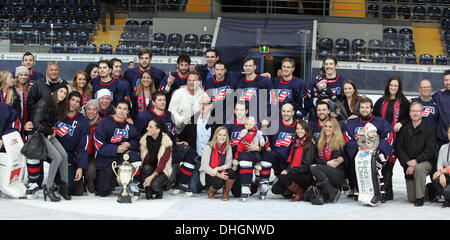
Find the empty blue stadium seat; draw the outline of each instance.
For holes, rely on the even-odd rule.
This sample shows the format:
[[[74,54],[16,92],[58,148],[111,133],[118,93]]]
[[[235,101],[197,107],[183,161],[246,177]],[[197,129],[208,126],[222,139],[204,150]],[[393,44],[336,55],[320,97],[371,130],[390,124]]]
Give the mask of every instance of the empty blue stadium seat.
[[[431,7],[429,7],[428,10],[428,16],[435,17],[441,17],[441,9],[439,7],[433,6]]]
[[[412,0],[412,3],[415,4],[425,4],[425,0]]]
[[[397,38],[397,30],[394,28],[385,28],[383,31],[383,36],[385,39],[389,39],[396,40]]]
[[[81,7],[85,9],[93,7],[94,5],[92,1],[93,0],[80,0],[80,4],[79,2],[80,7]]]
[[[336,50],[336,52],[335,57],[340,61],[350,61],[350,57],[349,50],[347,49],[342,49],[340,50]]]
[[[80,6],[79,5],[78,0],[66,0],[66,1],[65,5],[71,8],[75,8]]]
[[[71,9],[66,7],[61,8],[59,10],[58,17],[62,19],[67,19],[71,18]]]
[[[366,51],[363,49],[353,49],[352,52],[352,61],[356,62],[361,60],[361,59],[366,57],[365,54],[366,56]]]
[[[413,33],[412,29],[408,28],[403,28],[399,30],[399,35],[408,35],[412,36],[413,34]]]
[[[34,19],[30,18],[26,18],[23,22],[22,25],[22,29],[26,30],[30,30],[34,29],[36,25],[35,26],[35,22]]]
[[[177,47],[178,46],[172,45],[171,45],[167,47],[166,50],[166,55],[171,56],[177,56],[179,55],[179,51]]]
[[[21,19],[25,17],[27,15],[26,10],[24,7],[18,6],[20,7],[14,7],[13,10],[13,16],[17,18]]]
[[[391,39],[385,39],[383,42],[383,48],[387,50],[398,50],[399,48],[398,41]]]
[[[160,46],[164,45],[166,42],[166,35],[162,33],[155,33],[154,35],[153,33],[153,38],[152,43]]]
[[[82,53],[89,54],[96,54],[97,52],[97,46],[95,44],[91,43],[89,43],[89,44],[83,47],[82,48]]]
[[[444,17],[448,17],[446,18],[450,17],[450,8],[448,7],[444,8],[443,7],[442,13],[443,11],[442,16]]]
[[[24,6],[27,7],[31,7],[35,5],[36,4],[34,0],[24,0],[23,3]]]
[[[450,42],[450,31],[448,30],[447,29],[444,33],[444,41],[446,42]]]
[[[382,49],[383,45],[382,41],[377,39],[371,39],[370,41],[369,39],[368,48],[369,49]]]
[[[379,6],[375,4],[369,4],[367,8],[367,12],[368,14],[377,15],[379,11]]]
[[[440,2],[440,0],[427,0],[427,3],[430,4],[439,4]]]
[[[433,56],[429,54],[421,54],[419,58],[419,64],[429,65],[433,65]]]
[[[136,39],[136,40],[141,43],[140,44],[144,45],[148,45],[150,42],[150,37],[149,33],[145,32],[140,32],[142,33],[138,33]]]
[[[144,48],[144,47],[140,45],[137,45],[131,48],[131,55],[137,55],[139,51],[143,48]]]
[[[172,33],[168,35],[167,43],[171,45],[176,46],[178,48],[180,47],[182,42],[182,38],[181,34],[177,33]]]
[[[361,39],[354,39],[352,42],[352,49],[359,49],[364,48],[366,43],[365,40]]]
[[[399,55],[395,52],[388,52],[386,55],[386,63],[401,63],[401,60],[400,55]]]
[[[73,32],[68,30],[64,32],[61,36],[61,40],[64,41],[73,41],[74,39]]]
[[[82,31],[76,34],[76,41],[81,44],[86,44],[89,39],[89,34],[86,32]]]
[[[436,58],[436,65],[448,65],[448,56],[445,54],[439,54],[441,55],[437,55]]]
[[[151,29],[153,25],[153,22],[150,20],[146,20],[141,22],[141,27],[142,31],[147,32],[151,32]]]
[[[330,55],[332,55],[332,50],[328,50],[325,49],[321,50],[318,52],[318,59],[320,60],[324,60],[325,58],[326,57]]]
[[[444,5],[449,5],[450,4],[450,0],[441,0],[441,3]]]
[[[402,43],[401,50],[402,48],[402,50],[411,52],[415,52],[415,45],[414,41],[405,41],[403,42]]]
[[[41,9],[37,7],[32,7],[29,12],[30,17],[32,17],[36,19],[40,17],[41,17]]]
[[[128,46],[125,44],[120,44],[116,46],[115,53],[117,54],[126,55],[130,54],[130,50]]]
[[[10,31],[14,31],[18,30],[21,24],[21,21],[15,18],[10,18],[9,21],[9,29]]]
[[[42,8],[48,7],[50,5],[49,0],[37,0],[37,5]]]
[[[32,44],[35,45],[40,43],[41,41],[41,32],[39,30],[35,30],[35,31],[30,32],[28,36],[28,44]]]
[[[68,53],[72,53],[76,54],[79,53],[79,45],[76,43],[72,43],[66,46],[66,52]]]
[[[333,40],[329,38],[323,38],[318,41],[318,45],[317,46],[319,51],[325,50],[330,51],[333,49]]]
[[[50,7],[48,8],[46,8],[43,13],[43,17],[50,19],[55,17],[57,16],[56,11],[54,8]]]
[[[387,5],[383,6],[382,11],[383,14],[386,15],[394,15],[396,11],[394,6],[390,5],[385,6]]]
[[[373,51],[375,52],[371,52],[369,56],[369,60],[372,62],[377,63],[382,63],[384,62],[383,57],[383,55],[381,51]]]
[[[95,26],[95,21],[94,21],[90,19],[87,20],[82,23],[79,24],[82,24],[82,29],[86,31],[91,32],[94,30]]]
[[[211,44],[213,40],[213,35],[209,34],[204,34],[200,36],[200,44]]]
[[[99,53],[102,54],[111,54],[113,53],[113,49],[112,45],[108,44],[101,44],[99,49]]]
[[[415,6],[413,9],[413,16],[419,17],[421,16],[425,16],[426,14],[426,9],[422,6]]]
[[[158,56],[163,55],[163,51],[162,47],[157,45],[153,45],[151,48],[151,51],[153,54]]]
[[[447,18],[443,19],[441,23],[442,29],[447,30],[445,29],[450,29],[450,18]]]
[[[63,7],[64,5],[64,0],[52,0],[52,4],[51,2],[52,7],[59,8],[59,7]]]
[[[87,13],[87,17],[91,20],[98,20],[98,19],[100,16],[100,9],[95,7],[93,8],[88,9]]]
[[[188,47],[193,47],[195,48],[198,44],[198,35],[194,34],[186,34],[184,38],[184,42],[183,44],[185,47],[190,46]]]
[[[86,10],[82,8],[77,8],[74,13],[74,16],[75,18],[80,20],[81,19],[86,19],[87,17]]]
[[[58,43],[54,43],[51,47],[51,53],[64,53],[65,50],[63,45],[61,43],[57,42]]]
[[[406,6],[399,6],[397,10],[397,13],[400,15],[406,16],[410,16],[411,15],[411,11],[410,7]]]
[[[186,46],[188,47],[183,48],[181,53],[184,54],[185,54],[189,56],[195,56],[195,49],[189,46]]]
[[[137,26],[139,26],[139,22],[135,20],[127,20],[125,24],[124,31],[128,32],[132,32],[134,33],[139,31],[141,29]]]
[[[14,32],[12,40],[16,43],[21,43],[23,44],[26,38],[26,33],[24,31],[20,30]]]
[[[335,49],[340,50],[348,50],[350,48],[349,41],[348,39],[344,38],[340,38],[336,39],[335,45]]]

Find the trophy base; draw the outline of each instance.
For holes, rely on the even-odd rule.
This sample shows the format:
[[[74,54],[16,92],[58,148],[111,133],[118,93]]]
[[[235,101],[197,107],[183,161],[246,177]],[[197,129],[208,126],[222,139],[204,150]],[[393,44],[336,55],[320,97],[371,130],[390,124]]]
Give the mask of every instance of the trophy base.
[[[120,203],[132,203],[131,196],[129,195],[119,195],[118,198],[117,202],[118,201]]]

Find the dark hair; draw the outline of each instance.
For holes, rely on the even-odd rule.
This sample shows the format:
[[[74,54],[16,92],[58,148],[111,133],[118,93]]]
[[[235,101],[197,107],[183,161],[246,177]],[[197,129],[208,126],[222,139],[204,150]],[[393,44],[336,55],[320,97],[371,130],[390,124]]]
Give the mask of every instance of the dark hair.
[[[185,63],[191,64],[191,60],[189,56],[185,54],[183,54],[179,56],[177,60],[177,64],[180,64],[182,62],[187,62]]]
[[[354,89],[354,93],[353,93],[350,105],[350,108],[353,109],[356,104],[356,101],[360,99],[357,88],[356,87],[355,83],[351,80],[345,80],[342,85],[341,88],[340,97],[343,102],[344,100],[345,102],[346,98],[344,91],[344,85],[346,84],[350,84]]]
[[[158,118],[153,118],[155,119],[150,120],[155,122],[156,128],[160,129],[162,131],[160,132],[168,133],[168,127],[167,125],[162,119]]]
[[[76,91],[73,91],[69,94],[68,99],[69,101],[72,97],[76,97],[80,98],[80,102],[82,100],[82,96],[81,93],[80,93]]]
[[[133,63],[134,65],[134,61],[129,61],[128,64],[128,66]]]
[[[446,75],[450,75],[450,69],[446,70],[445,70],[443,74],[445,76]]]
[[[326,105],[329,111],[330,109],[330,107],[328,103],[322,100],[319,100],[318,102],[317,100],[316,107],[319,105]]]
[[[161,91],[159,91],[155,92],[152,96],[152,101],[156,101],[156,100],[158,96],[162,96],[166,97],[167,100],[166,94],[165,93]]]
[[[60,121],[64,121],[65,117],[66,118],[68,110],[68,93],[62,102],[58,102],[57,92],[58,92],[60,88],[65,88],[67,91],[68,92],[68,87],[64,84],[60,84],[57,88],[52,94],[52,98],[55,106],[55,114],[56,118]]]
[[[362,97],[360,101],[360,106],[365,103],[370,103],[370,106],[373,110],[373,102],[370,98],[366,97]]]
[[[213,68],[215,68],[215,66],[219,64],[223,65],[226,70],[227,68],[227,67],[224,61],[223,61],[219,59],[220,60],[218,60],[213,64]]]
[[[115,62],[120,62],[122,65],[122,60],[121,60],[117,58],[113,58],[109,61],[112,63],[113,66]]]
[[[236,108],[236,105],[243,105],[245,106],[245,110],[248,110],[249,108],[249,102],[247,101],[239,100],[235,102],[234,108]]]
[[[139,49],[138,56],[139,57],[140,57],[145,54],[149,54],[149,57],[152,58],[152,54],[153,55],[151,51],[149,49],[145,48],[140,50]]]
[[[85,69],[86,74],[87,72],[88,78],[88,82],[91,82],[92,79],[90,78],[91,72],[96,66],[98,69],[98,64],[96,63],[91,63],[87,65]]]
[[[34,59],[34,55],[30,52],[25,52],[22,58],[22,62],[23,61],[25,56],[33,56],[33,61]]]
[[[383,99],[387,101],[389,100],[390,95],[389,88],[390,84],[393,80],[397,80],[399,85],[398,88],[398,90],[395,96],[395,99],[397,99],[401,100],[406,99],[406,98],[403,93],[402,88],[402,82],[399,76],[393,76],[391,77],[390,77],[386,85],[384,92]]]
[[[126,104],[128,108],[128,109],[130,112],[131,108],[130,104],[128,100],[124,98],[121,99],[117,102],[116,107],[120,104]]]
[[[323,64],[325,64],[325,61],[329,59],[332,59],[334,62],[336,66],[338,63],[338,59],[336,57],[329,55],[325,57],[323,61]]]
[[[320,75],[321,74],[325,74],[325,68],[323,65],[319,70]]]
[[[112,62],[108,60],[101,60],[98,62],[98,66],[100,66],[100,64],[103,64],[101,63],[106,64],[110,69],[114,68],[112,66]]]
[[[297,125],[300,125],[305,131],[305,138],[306,136],[305,144],[305,148],[311,147],[313,139],[313,134],[310,128],[308,123],[305,121],[301,119],[298,119],[295,124],[295,129],[294,131],[296,132]],[[298,138],[297,134],[294,134],[294,143]]]
[[[256,66],[256,62],[254,58],[246,57],[248,58],[245,58],[243,62],[244,62],[244,64],[249,61],[250,61],[251,59]]]
[[[214,52],[217,58],[218,54],[217,51],[215,49],[209,48],[211,49],[207,49],[205,53],[205,57],[207,53],[210,52]]]

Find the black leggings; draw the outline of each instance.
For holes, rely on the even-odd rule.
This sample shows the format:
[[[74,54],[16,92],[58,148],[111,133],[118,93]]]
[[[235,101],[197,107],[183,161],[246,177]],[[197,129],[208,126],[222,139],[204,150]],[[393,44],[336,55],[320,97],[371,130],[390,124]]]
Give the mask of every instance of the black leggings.
[[[167,176],[163,173],[161,172],[160,174],[153,179],[150,185],[150,189],[155,192],[159,192],[166,191],[170,188],[169,180]],[[153,174],[154,170],[151,166],[147,164],[142,167],[141,176],[142,176],[141,181],[145,181],[145,177],[146,178]]]
[[[216,176],[210,176],[210,175],[205,173],[205,181],[207,190],[211,185],[216,190],[222,189],[225,183],[225,180],[222,179]],[[224,171],[226,171],[230,180],[232,180],[236,178],[237,174],[232,169],[228,169]]]
[[[450,179],[449,175],[445,175],[447,184],[445,188],[442,187],[439,181],[440,177],[436,178],[438,179],[432,181],[433,185],[436,195],[441,196],[441,195],[448,201],[450,201]]]
[[[311,172],[314,177],[321,182],[325,182],[328,181],[335,187],[340,189],[340,188],[344,181],[344,177],[345,175],[343,170],[339,168],[333,168],[327,165],[317,164],[313,166],[311,166]]]
[[[278,177],[278,181],[272,186],[272,192],[275,194],[283,194],[286,188],[292,184],[292,182],[294,182],[305,190],[312,184],[313,180],[311,173],[304,173],[302,174],[294,172],[292,172],[285,175],[280,174]]]

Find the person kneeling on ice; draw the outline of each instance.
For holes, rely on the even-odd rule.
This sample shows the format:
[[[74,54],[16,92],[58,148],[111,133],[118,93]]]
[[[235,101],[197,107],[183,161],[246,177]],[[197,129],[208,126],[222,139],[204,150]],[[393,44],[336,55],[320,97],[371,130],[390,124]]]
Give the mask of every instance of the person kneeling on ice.
[[[255,163],[255,175],[259,176],[258,169],[261,169],[260,163],[261,161],[261,157],[260,152],[263,147],[264,149],[265,140],[262,134],[262,131],[258,129],[255,118],[251,117],[247,117],[245,121],[245,128],[240,131],[239,136],[239,143],[234,157],[232,170],[237,172],[238,164],[240,168],[239,173],[242,186],[241,189],[241,196],[244,201],[250,196],[251,192],[250,188],[251,182],[253,175],[253,166]],[[265,184],[261,184],[261,188],[260,192],[264,192],[266,193],[269,191],[268,182],[263,183]],[[258,149],[253,149],[253,147],[249,150],[249,146],[252,146],[256,147]],[[270,151],[270,147],[266,150]]]
[[[206,146],[203,152],[200,170],[200,180],[202,185],[206,186],[209,199],[214,199],[216,191],[223,187],[222,198],[223,201],[229,200],[229,193],[235,181],[236,176],[236,172],[231,169],[232,157],[232,151],[230,143],[228,131],[226,127],[222,126],[217,128],[211,141]]]
[[[340,191],[339,189],[343,182],[345,177],[343,168],[344,168],[343,164],[344,160],[343,158],[345,142],[338,121],[334,118],[327,118],[324,122],[320,137],[317,144],[318,152],[318,163],[311,166],[311,172],[314,178],[317,182],[318,187],[322,190],[324,202],[337,202],[340,196]]]
[[[163,191],[169,190],[172,184],[169,179],[172,174],[172,148],[173,144],[167,133],[168,131],[168,126],[159,118],[155,118],[149,122],[146,133],[142,137],[140,141],[141,158],[143,159],[141,178],[146,194],[146,199],[162,199],[163,195]],[[153,197],[154,193],[156,197]]]
[[[313,183],[313,179],[310,170],[311,165],[314,161],[316,148],[313,143],[313,135],[309,127],[308,123],[302,120],[298,120],[295,125],[295,131],[296,133],[290,148],[289,158],[287,160],[287,168],[282,171],[278,177],[278,181],[273,186],[271,191],[275,194],[281,194],[292,201],[302,201],[304,191]]]
[[[119,100],[115,108],[115,114],[107,116],[97,125],[94,134],[95,147],[97,151],[95,158],[97,171],[95,183],[96,190],[95,194],[104,197],[110,195],[114,186],[112,186],[113,182],[113,177],[112,162],[116,161],[120,165],[123,161],[124,154],[129,154],[129,161],[137,170],[141,164],[141,160],[138,152],[139,150],[139,133],[135,127],[127,121],[130,105],[128,101],[123,99]],[[134,196],[139,196],[139,191],[137,179],[140,177],[138,172],[134,177],[133,182],[130,182],[129,186]]]

